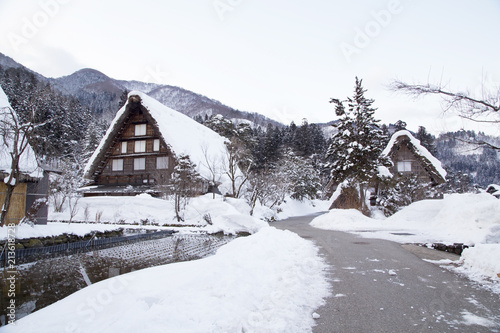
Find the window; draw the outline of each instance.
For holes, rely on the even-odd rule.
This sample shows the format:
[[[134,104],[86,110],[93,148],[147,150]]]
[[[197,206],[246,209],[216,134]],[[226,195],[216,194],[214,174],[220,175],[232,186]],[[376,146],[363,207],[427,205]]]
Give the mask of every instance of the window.
[[[160,149],[160,141],[159,139],[155,139],[153,143],[153,151],[159,151]]]
[[[400,172],[411,172],[411,161],[401,161],[397,162],[397,171]]]
[[[156,168],[159,169],[168,169],[168,156],[159,156],[161,157],[157,157],[156,164]]]
[[[123,171],[123,159],[113,159],[112,162],[112,171]]]
[[[127,152],[127,142],[122,142],[121,145],[121,152],[122,154],[126,154]]]
[[[146,151],[146,141],[144,140],[138,140],[140,141],[135,141],[135,150],[134,148],[135,153],[147,152]]]
[[[145,124],[136,124],[135,127],[135,136],[142,136],[146,135],[147,125]]]
[[[144,158],[135,158],[134,161],[134,170],[145,170],[145,164],[146,159]]]

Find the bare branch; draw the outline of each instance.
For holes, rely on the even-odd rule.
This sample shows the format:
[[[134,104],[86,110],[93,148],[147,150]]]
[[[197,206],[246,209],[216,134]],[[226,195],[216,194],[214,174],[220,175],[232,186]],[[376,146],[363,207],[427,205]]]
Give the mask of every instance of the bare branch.
[[[494,94],[486,94],[484,99],[480,99],[473,97],[468,92],[453,92],[443,88],[441,85],[421,84],[409,84],[396,80],[388,87],[394,91],[400,91],[414,97],[419,97],[425,95],[437,95],[442,97],[445,102],[444,111],[455,110],[461,118],[482,123],[499,123],[500,119],[496,119],[500,113],[500,90]]]

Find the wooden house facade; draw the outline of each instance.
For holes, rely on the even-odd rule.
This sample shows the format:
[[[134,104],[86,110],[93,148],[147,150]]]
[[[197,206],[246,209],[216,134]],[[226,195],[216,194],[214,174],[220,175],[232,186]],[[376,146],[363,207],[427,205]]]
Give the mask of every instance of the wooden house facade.
[[[173,171],[172,153],[163,141],[155,124],[140,103],[133,102],[128,105],[129,111],[127,116],[116,133],[112,133],[113,137],[109,144],[103,157],[95,167],[93,177],[96,184],[103,185],[127,185],[140,186],[158,183],[157,177],[161,176],[169,178]]]
[[[134,195],[142,193],[149,193],[156,196],[162,192],[161,188],[169,184],[176,164],[176,156],[181,153],[189,155],[193,162],[201,167],[203,162],[200,158],[200,147],[207,143],[200,139],[197,143],[196,137],[201,133],[211,138],[206,141],[213,143],[220,149],[220,145],[224,146],[224,141],[219,135],[186,116],[161,104],[147,95],[137,92],[131,92],[127,103],[118,113],[96,151],[89,161],[85,171],[85,177],[91,182],[81,190],[84,196],[115,195]],[[196,190],[197,193],[206,193],[208,186],[208,181],[201,181]],[[210,153],[217,150],[212,146]],[[204,175],[203,170],[199,170],[200,174]]]

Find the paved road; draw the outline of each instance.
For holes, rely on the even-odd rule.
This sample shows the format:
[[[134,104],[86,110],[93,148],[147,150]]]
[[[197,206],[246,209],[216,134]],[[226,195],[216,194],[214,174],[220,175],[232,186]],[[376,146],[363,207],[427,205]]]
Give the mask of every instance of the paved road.
[[[400,244],[382,240],[361,238],[347,233],[310,228],[309,223],[314,216],[292,218],[274,223],[275,227],[292,231],[307,239],[313,240],[320,248],[322,254],[331,267],[329,273],[332,289],[332,297],[328,298],[326,304],[316,311],[321,315],[313,332],[319,333],[331,332],[500,332],[500,297],[475,285],[468,280],[424,260]]]

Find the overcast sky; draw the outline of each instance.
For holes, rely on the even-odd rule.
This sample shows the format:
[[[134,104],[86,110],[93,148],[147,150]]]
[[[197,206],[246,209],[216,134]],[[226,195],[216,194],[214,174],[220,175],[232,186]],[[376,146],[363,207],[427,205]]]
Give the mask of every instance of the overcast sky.
[[[424,98],[416,101],[388,90],[387,85],[397,78],[411,83],[445,83],[449,89],[480,93],[482,83],[494,88],[500,83],[500,0],[388,1],[361,0],[357,1],[323,0],[144,0],[140,1],[80,0],[0,0],[0,51],[28,67],[50,78],[68,75],[82,68],[94,68],[115,79],[131,79],[179,86],[218,100],[234,108],[263,114],[285,123],[301,123],[304,117],[311,122],[325,122],[336,119],[330,98],[345,98],[352,95],[355,75],[362,78],[369,98],[375,99],[376,117],[387,123],[405,120],[413,131],[420,125],[435,133],[469,126],[457,118],[443,114],[439,100]],[[485,127],[487,131],[500,135],[499,130]]]

